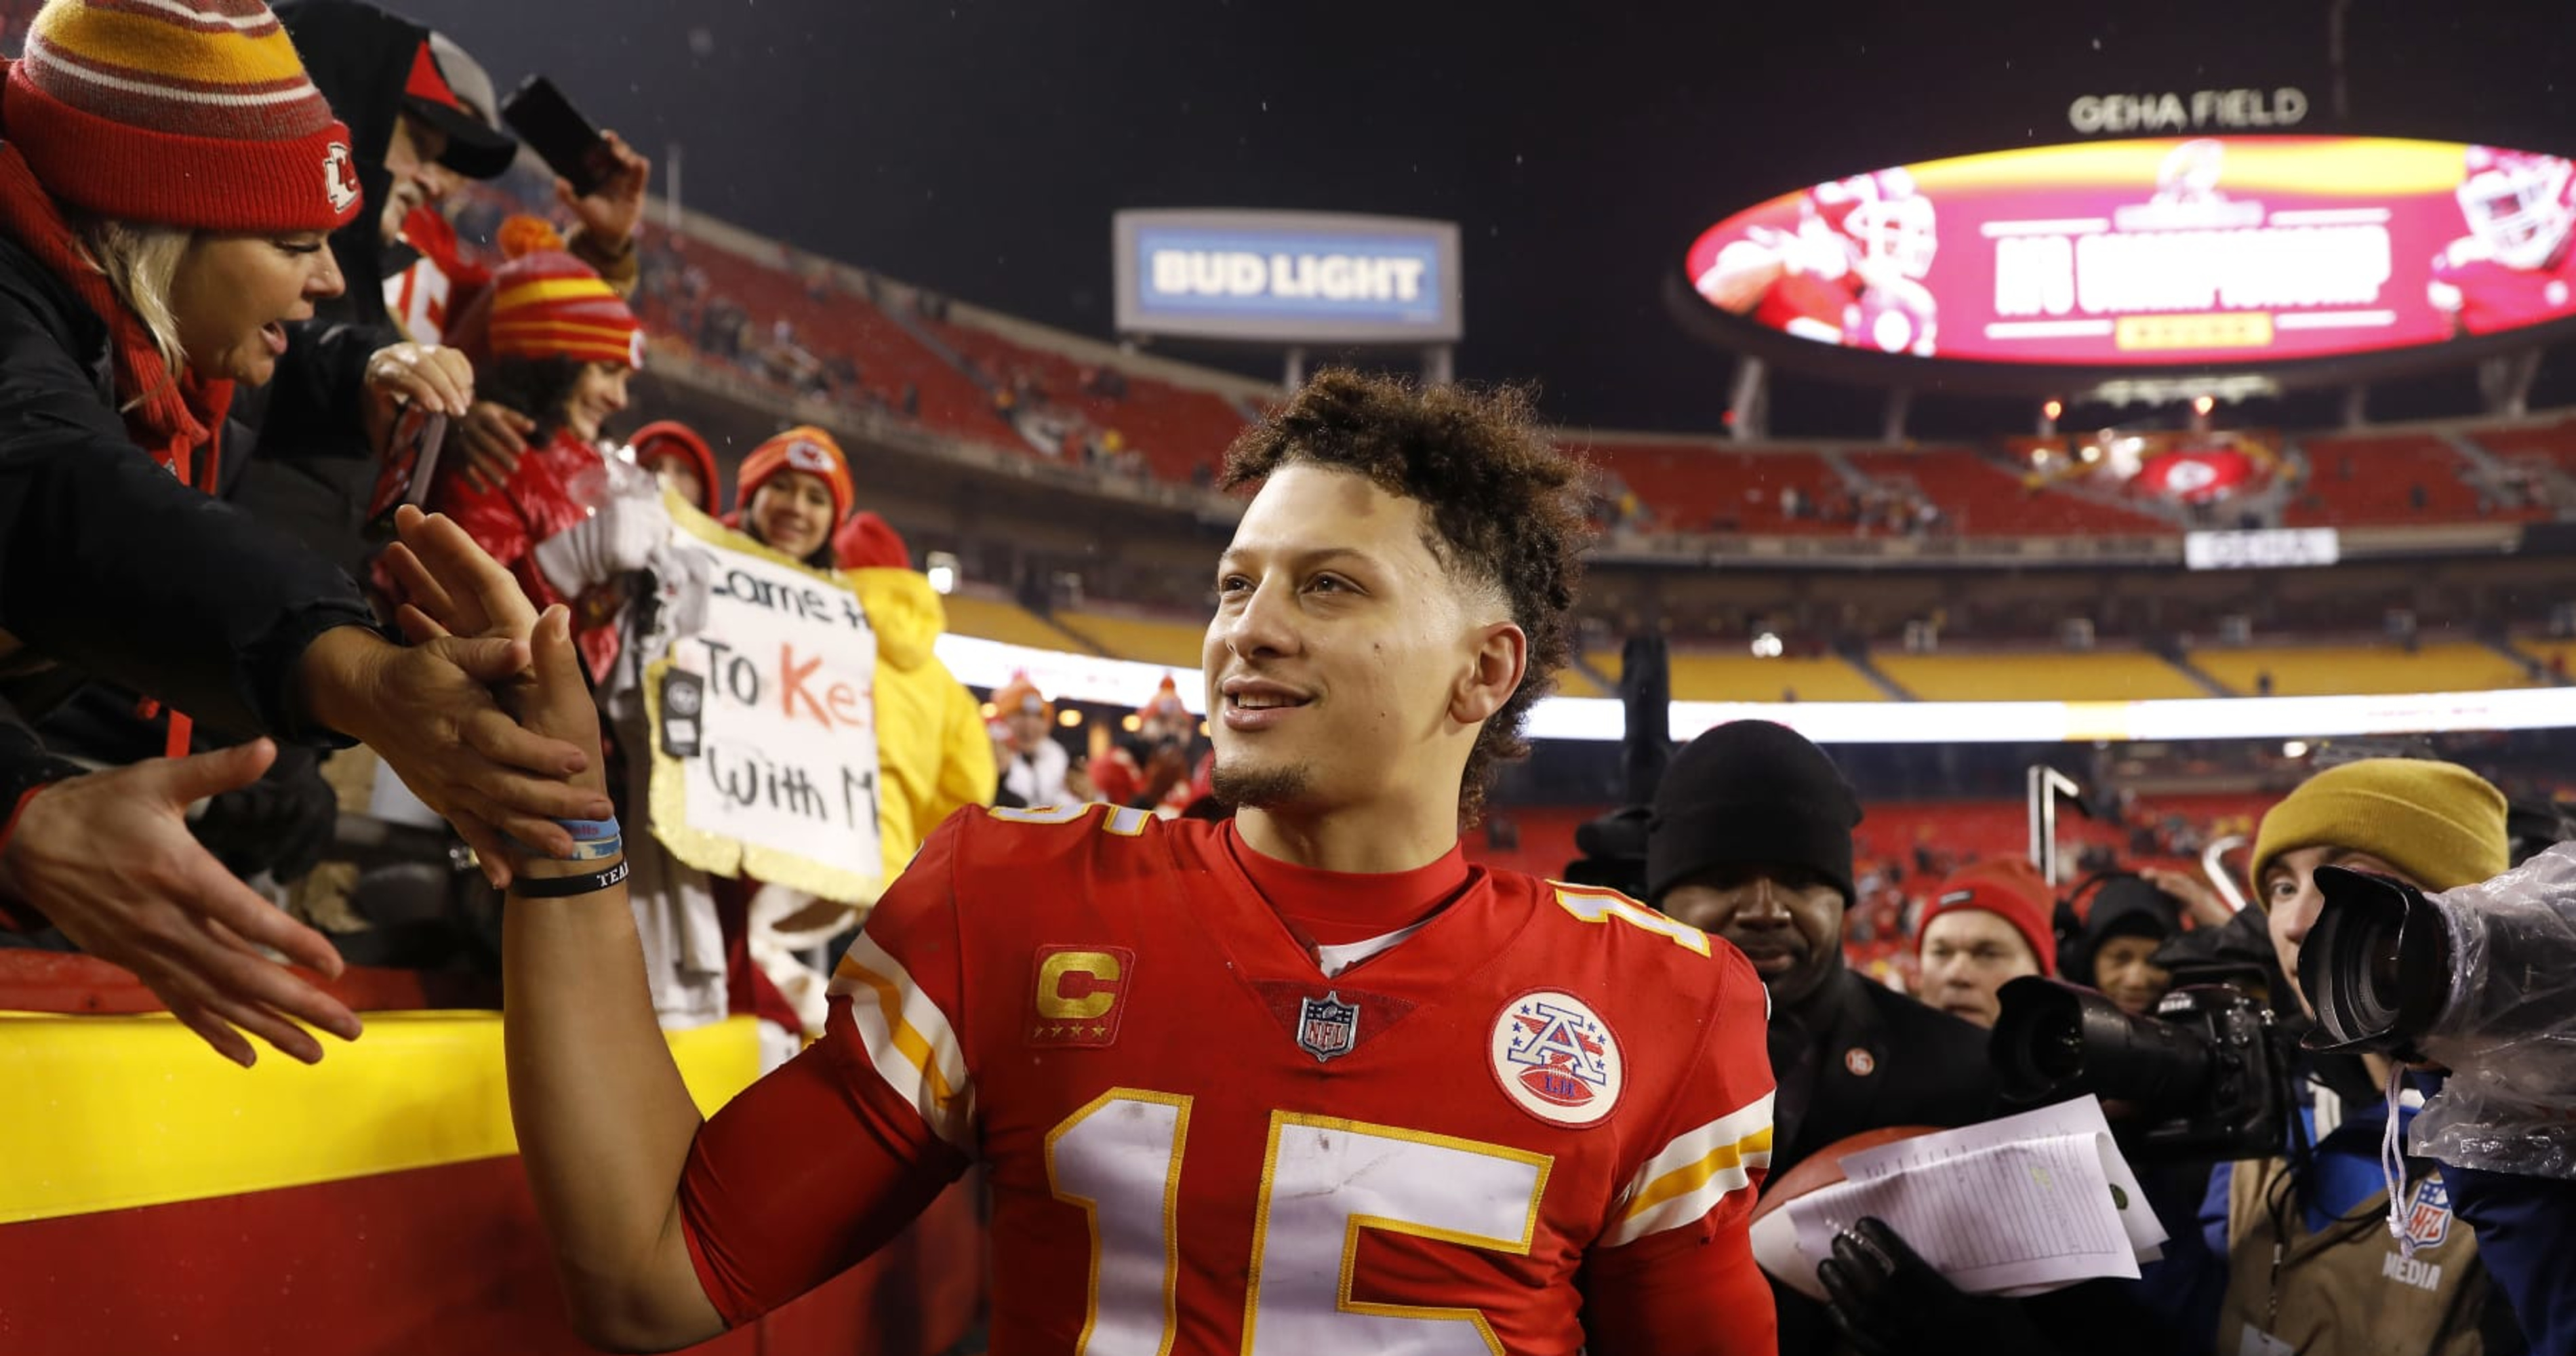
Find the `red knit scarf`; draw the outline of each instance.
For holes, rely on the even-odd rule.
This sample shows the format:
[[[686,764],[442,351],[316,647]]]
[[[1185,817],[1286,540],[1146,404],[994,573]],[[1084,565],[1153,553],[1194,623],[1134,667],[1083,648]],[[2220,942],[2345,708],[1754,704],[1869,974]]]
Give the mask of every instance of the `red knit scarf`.
[[[191,374],[174,379],[143,320],[117,296],[104,275],[86,259],[58,205],[41,186],[15,144],[0,144],[0,229],[24,247],[107,323],[111,335],[116,398],[130,437],[182,482],[214,494],[219,473],[220,431],[232,398],[233,384],[226,380],[203,381]],[[184,756],[190,751],[192,723],[184,713],[171,710],[164,751],[172,758]],[[146,699],[137,713],[148,719],[159,711],[159,703]]]
[[[231,381],[201,380],[191,373],[174,380],[142,319],[116,295],[105,276],[86,260],[58,205],[38,182],[15,144],[0,144],[0,229],[29,251],[108,324],[112,340],[116,397],[130,436],[182,481],[212,493],[216,478],[220,428],[233,396]]]

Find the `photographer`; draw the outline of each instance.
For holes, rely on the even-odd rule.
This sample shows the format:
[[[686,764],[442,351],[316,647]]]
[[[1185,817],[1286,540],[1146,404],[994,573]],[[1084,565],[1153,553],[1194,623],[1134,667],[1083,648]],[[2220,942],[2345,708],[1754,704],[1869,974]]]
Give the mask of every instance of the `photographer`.
[[[2444,1171],[2409,1160],[2400,1211],[2410,1248],[2392,1235],[2380,1156],[2390,1112],[2381,1095],[2392,1070],[2384,1056],[2365,1055],[2366,1078],[2336,1073],[2334,1056],[2318,1058],[2287,1154],[2220,1166],[2201,1217],[2211,1248],[2229,1272],[2218,1335],[2221,1351],[2385,1351],[2458,1356],[2520,1348],[2521,1341],[2494,1289],[2470,1229],[2457,1226]],[[2298,954],[2319,914],[2316,868],[2334,864],[2439,891],[2485,880],[2506,869],[2506,803],[2499,791],[2463,767],[2431,761],[2372,758],[2331,769],[2307,781],[2266,816],[2258,834],[2250,876],[2290,996],[2312,1013],[2298,977]],[[2410,1091],[2396,1111],[2399,1135],[2421,1101]]]
[[[1960,1126],[1992,1114],[1996,1088],[1978,1029],[1859,976],[1847,967],[1842,948],[1843,919],[1854,891],[1852,831],[1863,815],[1852,789],[1824,752],[1796,732],[1769,722],[1746,719],[1705,731],[1674,757],[1657,790],[1647,841],[1649,901],[1667,914],[1735,944],[1752,960],[1773,1002],[1767,1044],[1777,1084],[1770,1183],[1825,1146],[1865,1130],[1902,1125]],[[1834,1333],[1821,1306],[1775,1282],[1783,1353],[1830,1350]]]

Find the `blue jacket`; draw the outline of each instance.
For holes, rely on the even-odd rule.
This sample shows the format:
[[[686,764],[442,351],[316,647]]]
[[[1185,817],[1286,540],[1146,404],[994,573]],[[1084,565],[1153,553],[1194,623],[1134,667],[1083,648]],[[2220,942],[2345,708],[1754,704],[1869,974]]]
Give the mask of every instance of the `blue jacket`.
[[[2508,1300],[2535,1356],[2576,1356],[2576,1181],[2495,1173],[2446,1165],[2442,1170],[2456,1212],[2475,1232],[2480,1257]]]

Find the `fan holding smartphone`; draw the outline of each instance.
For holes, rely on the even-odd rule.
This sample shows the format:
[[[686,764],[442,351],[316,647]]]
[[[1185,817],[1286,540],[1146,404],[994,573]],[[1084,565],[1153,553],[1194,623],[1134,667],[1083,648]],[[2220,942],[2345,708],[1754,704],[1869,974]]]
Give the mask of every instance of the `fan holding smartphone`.
[[[614,134],[596,129],[548,77],[533,74],[502,103],[501,116],[510,127],[558,175],[558,195],[588,231],[601,240],[628,242],[629,248],[641,217],[651,164]]]

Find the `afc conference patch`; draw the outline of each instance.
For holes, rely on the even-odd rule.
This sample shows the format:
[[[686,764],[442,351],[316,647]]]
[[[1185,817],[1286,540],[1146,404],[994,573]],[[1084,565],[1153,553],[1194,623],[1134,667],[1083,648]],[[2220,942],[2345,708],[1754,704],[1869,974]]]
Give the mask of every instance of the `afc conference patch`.
[[[1558,991],[1533,991],[1509,1002],[1495,1020],[1490,1041],[1491,1068],[1504,1094],[1525,1111],[1550,1124],[1578,1128],[1600,1123],[1614,1109],[1624,1083],[1624,1066],[1616,1038],[1597,1012],[1577,997]]]

